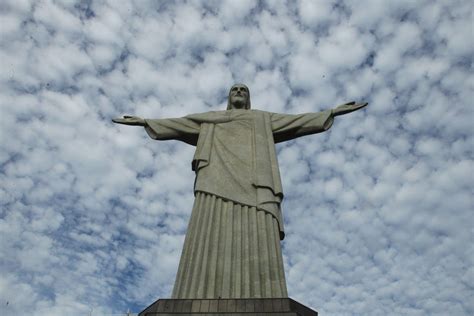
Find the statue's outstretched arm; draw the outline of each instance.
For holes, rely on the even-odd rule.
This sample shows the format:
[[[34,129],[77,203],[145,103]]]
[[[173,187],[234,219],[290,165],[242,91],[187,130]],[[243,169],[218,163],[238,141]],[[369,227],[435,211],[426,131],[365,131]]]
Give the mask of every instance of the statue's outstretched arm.
[[[369,104],[366,102],[361,103],[357,103],[354,101],[337,106],[336,108],[332,109],[332,115],[335,116],[343,115],[366,107]]]
[[[191,145],[196,146],[200,130],[200,124],[195,122],[192,120],[185,117],[181,118],[150,119],[145,119],[135,116],[124,115],[123,118],[116,118],[112,119],[113,123],[136,126],[143,126],[148,135],[153,139],[158,140],[179,140],[187,143]]]
[[[139,117],[126,115],[122,117],[124,118],[115,118],[111,120],[115,123],[127,125],[138,126],[144,126],[146,125],[145,120]]]
[[[333,109],[315,113],[295,114],[287,114],[271,113],[271,125],[275,143],[277,143],[293,139],[298,137],[323,132],[329,129],[333,123],[334,117],[355,111],[365,107],[369,103],[364,103],[348,102]]]

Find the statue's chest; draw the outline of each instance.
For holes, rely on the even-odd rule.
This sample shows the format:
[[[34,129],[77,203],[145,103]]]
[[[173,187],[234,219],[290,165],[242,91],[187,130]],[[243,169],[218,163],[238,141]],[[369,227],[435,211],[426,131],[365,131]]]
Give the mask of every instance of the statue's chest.
[[[232,155],[245,161],[251,160],[253,155],[254,139],[253,122],[251,117],[241,117],[225,123],[215,125],[213,148],[214,146],[217,151],[221,152],[225,151],[227,155]]]

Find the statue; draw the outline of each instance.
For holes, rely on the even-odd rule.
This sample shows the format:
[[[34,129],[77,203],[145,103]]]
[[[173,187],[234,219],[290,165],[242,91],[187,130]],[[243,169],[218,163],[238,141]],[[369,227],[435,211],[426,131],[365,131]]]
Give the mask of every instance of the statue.
[[[172,295],[172,299],[265,298],[288,298],[280,242],[284,237],[283,221],[280,206],[283,194],[274,144],[307,135],[323,132],[331,127],[334,117],[355,111],[365,107],[367,103],[350,102],[326,111],[295,115],[274,113],[250,109],[250,91],[244,84],[236,84],[230,89],[227,110],[193,114],[181,118],[159,119],[143,119],[132,115],[112,120],[119,124],[143,126],[150,137],[156,140],[179,140],[196,147],[192,168],[196,174],[194,188],[195,200]]]

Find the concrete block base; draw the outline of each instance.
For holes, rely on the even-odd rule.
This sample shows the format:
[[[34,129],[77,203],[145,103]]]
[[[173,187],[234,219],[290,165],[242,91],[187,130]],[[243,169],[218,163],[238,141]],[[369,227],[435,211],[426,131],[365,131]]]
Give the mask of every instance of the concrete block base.
[[[189,315],[205,315],[214,316],[218,315],[233,316],[260,316],[264,315],[277,316],[318,316],[317,312],[301,304],[290,298],[263,298],[261,299],[159,299],[140,313],[139,316],[166,316]]]

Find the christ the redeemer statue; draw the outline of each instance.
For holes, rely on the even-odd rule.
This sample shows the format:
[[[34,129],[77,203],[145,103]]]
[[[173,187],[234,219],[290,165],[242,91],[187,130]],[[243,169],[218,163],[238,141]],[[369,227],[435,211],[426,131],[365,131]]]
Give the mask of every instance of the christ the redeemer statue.
[[[244,84],[236,84],[230,89],[227,110],[188,115],[181,118],[159,119],[143,119],[132,115],[112,120],[116,123],[143,126],[150,137],[156,140],[180,140],[196,147],[192,168],[196,174],[194,189],[195,201],[185,240],[172,296],[176,299],[192,298],[196,299],[213,298],[279,298],[288,297],[281,251],[280,240],[284,238],[283,221],[280,206],[283,194],[275,148],[275,144],[302,136],[323,132],[331,127],[334,117],[363,108],[368,104],[351,102],[323,112],[293,115],[274,113],[250,109],[249,89]]]

